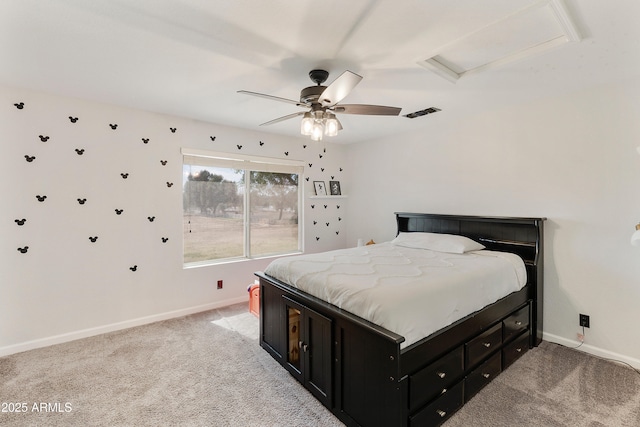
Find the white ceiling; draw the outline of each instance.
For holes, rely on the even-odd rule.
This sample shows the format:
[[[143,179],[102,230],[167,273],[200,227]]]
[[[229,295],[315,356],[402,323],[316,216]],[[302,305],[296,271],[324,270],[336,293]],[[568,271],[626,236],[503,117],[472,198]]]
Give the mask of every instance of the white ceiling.
[[[433,106],[441,109],[437,117],[458,118],[475,111],[496,109],[566,92],[640,76],[640,2],[636,0],[353,0],[346,1],[268,0],[1,0],[0,5],[0,83],[15,86],[279,134],[299,135],[299,117],[259,129],[258,124],[298,111],[296,106],[236,93],[242,89],[297,100],[301,89],[312,84],[307,75],[312,68],[323,68],[331,72],[326,85],[347,69],[365,78],[342,102],[401,106],[402,115]],[[351,143],[426,127],[435,114],[417,118],[340,115],[344,129],[332,142]],[[456,69],[457,80],[444,77],[425,68],[425,61],[434,57]],[[566,33],[566,18],[578,34],[578,42]]]

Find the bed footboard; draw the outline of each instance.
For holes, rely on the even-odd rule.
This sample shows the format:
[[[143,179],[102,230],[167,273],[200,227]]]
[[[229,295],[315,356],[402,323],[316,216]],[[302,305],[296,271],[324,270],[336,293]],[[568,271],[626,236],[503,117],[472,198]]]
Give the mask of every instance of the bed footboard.
[[[403,392],[400,377],[400,344],[405,338],[300,291],[262,273],[255,273],[260,279],[260,345],[307,388],[320,401],[347,425],[360,426],[401,426],[407,414],[402,410]]]

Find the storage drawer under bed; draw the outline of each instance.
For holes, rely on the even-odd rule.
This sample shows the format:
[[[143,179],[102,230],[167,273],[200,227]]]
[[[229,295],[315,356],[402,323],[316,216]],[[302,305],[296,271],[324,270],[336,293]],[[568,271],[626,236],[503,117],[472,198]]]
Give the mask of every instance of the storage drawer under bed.
[[[502,351],[503,355],[503,370],[507,368],[510,365],[516,360],[529,350],[530,333],[525,333],[512,342],[512,343],[505,345]]]
[[[410,377],[409,406],[411,412],[415,409],[442,394],[463,376],[464,370],[463,346],[460,346],[445,356]]]
[[[441,396],[409,419],[409,427],[428,426],[433,426],[438,425],[443,422],[462,406],[464,401],[464,381],[461,381]]]
[[[498,352],[485,362],[470,373],[465,380],[465,402],[472,398],[472,397],[492,380],[501,372],[501,352]]]
[[[502,341],[502,323],[498,323],[477,337],[465,344],[466,354],[466,361],[465,365],[466,369],[472,368],[484,360],[490,354],[501,347]]]
[[[529,328],[529,322],[530,314],[529,305],[527,305],[508,317],[503,320],[503,342],[506,343],[523,332]]]

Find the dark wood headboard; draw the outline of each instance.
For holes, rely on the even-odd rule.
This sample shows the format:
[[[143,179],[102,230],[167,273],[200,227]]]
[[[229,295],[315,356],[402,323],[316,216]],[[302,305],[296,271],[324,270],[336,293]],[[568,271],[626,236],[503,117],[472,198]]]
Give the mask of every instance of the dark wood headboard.
[[[543,224],[546,218],[492,217],[445,215],[439,214],[396,212],[397,226],[397,232],[429,232],[462,235],[470,238],[484,245],[487,249],[499,251],[511,252],[519,255],[524,260],[527,270],[531,298],[534,302],[533,316],[536,324],[538,341],[542,336],[543,278],[544,249],[543,240]]]

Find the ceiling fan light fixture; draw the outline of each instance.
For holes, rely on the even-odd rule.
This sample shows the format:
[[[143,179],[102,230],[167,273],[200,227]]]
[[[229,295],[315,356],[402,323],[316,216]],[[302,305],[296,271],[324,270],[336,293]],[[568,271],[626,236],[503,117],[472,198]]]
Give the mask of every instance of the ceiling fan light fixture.
[[[334,113],[329,112],[324,113],[325,127],[325,135],[332,137],[338,134],[339,127],[337,118]]]
[[[301,122],[301,134],[307,136],[313,135],[312,134],[314,122],[314,118],[310,112],[306,112],[303,116],[303,118]]]
[[[304,108],[310,108],[307,112],[293,113],[261,124],[261,126],[274,124],[296,117],[304,116],[300,124],[301,135],[310,136],[313,141],[320,141],[326,135],[331,137],[336,136],[343,128],[335,113],[340,113],[362,115],[397,116],[402,108],[376,105],[358,104],[338,105],[362,79],[362,77],[350,71],[345,71],[328,86],[321,85],[328,77],[329,73],[325,70],[317,70],[310,71],[309,76],[316,85],[302,89],[299,101],[250,91],[237,91],[241,93],[295,105]]]
[[[323,121],[316,120],[313,125],[313,127],[311,135],[311,139],[314,141],[318,141],[322,140],[324,132],[324,126],[322,122]]]

